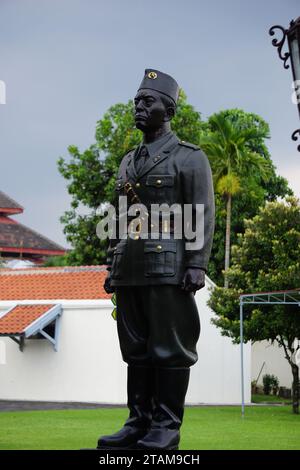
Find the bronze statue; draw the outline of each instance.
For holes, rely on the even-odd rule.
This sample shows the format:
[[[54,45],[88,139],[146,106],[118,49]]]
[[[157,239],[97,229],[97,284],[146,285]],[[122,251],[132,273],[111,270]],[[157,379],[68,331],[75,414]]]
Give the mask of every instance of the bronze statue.
[[[184,235],[180,238],[175,238],[174,217],[167,220],[147,219],[148,233],[153,226],[156,237],[143,238],[139,223],[137,229],[123,237],[110,241],[107,260],[109,272],[105,282],[105,291],[116,293],[117,309],[117,328],[123,360],[128,364],[127,388],[129,416],[122,429],[115,434],[99,438],[97,449],[178,449],[186,394],[189,381],[190,368],[198,359],[196,345],[200,332],[200,323],[194,293],[205,285],[205,275],[212,245],[214,226],[214,196],[211,172],[207,157],[196,145],[181,141],[171,130],[171,120],[175,114],[179,91],[178,83],[170,76],[157,70],[147,69],[134,100],[136,127],[143,132],[143,143],[123,157],[116,182],[116,196],[127,195],[130,205],[140,201],[149,211],[152,204],[178,204],[184,210],[185,204],[189,204],[192,209],[193,218],[191,224],[195,229],[195,218],[199,205],[203,205],[204,229],[203,244],[197,249],[187,249],[187,242],[192,242]],[[169,238],[163,236],[168,232]]]

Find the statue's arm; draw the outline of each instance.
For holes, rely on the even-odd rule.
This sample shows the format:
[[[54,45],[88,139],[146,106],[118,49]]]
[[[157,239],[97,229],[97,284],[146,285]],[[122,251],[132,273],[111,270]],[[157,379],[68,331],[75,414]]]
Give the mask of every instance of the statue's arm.
[[[181,173],[183,196],[183,203],[191,205],[192,223],[192,229],[197,235],[190,240],[186,238],[185,260],[184,261],[186,268],[199,268],[206,272],[211,251],[213,239],[215,219],[215,207],[212,174],[209,162],[207,157],[200,149],[191,151],[184,162]],[[196,214],[202,222],[196,226]]]

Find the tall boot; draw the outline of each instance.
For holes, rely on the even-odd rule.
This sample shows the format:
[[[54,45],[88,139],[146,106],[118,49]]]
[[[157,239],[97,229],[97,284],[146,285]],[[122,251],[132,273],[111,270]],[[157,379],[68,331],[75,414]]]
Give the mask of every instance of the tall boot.
[[[156,380],[154,398],[155,403],[151,428],[144,438],[140,439],[137,444],[137,449],[163,449],[174,450],[178,449],[180,438],[180,428],[183,419],[185,398],[188,387],[190,372],[190,368],[155,368]]]
[[[111,435],[106,435],[99,438],[97,449],[127,449],[134,448],[138,440],[145,436],[149,430],[152,417],[153,403],[152,393],[153,387],[153,371],[152,367],[134,366],[128,365],[127,372],[127,396],[128,398],[127,405],[130,411],[129,416],[124,425],[119,431]]]

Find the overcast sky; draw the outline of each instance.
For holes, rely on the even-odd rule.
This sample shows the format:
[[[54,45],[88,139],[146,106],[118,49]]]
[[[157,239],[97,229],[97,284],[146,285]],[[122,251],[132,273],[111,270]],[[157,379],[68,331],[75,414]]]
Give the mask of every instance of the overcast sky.
[[[59,217],[69,206],[70,200],[66,188],[66,182],[59,174],[56,163],[59,156],[67,157],[67,145],[74,144],[83,150],[94,142],[95,123],[110,106],[118,102],[126,102],[133,97],[142,78],[145,68],[155,68],[173,75],[186,93],[189,101],[205,118],[222,109],[237,107],[260,115],[270,124],[271,136],[268,146],[279,174],[286,177],[296,194],[300,197],[300,154],[290,136],[300,125],[296,106],[291,101],[292,72],[284,69],[268,34],[269,28],[276,23],[287,27],[291,19],[300,16],[300,0],[54,0],[0,0],[0,80],[5,81],[7,89],[7,103],[0,106],[0,127],[1,189],[25,207],[25,213],[16,219],[67,247]]]

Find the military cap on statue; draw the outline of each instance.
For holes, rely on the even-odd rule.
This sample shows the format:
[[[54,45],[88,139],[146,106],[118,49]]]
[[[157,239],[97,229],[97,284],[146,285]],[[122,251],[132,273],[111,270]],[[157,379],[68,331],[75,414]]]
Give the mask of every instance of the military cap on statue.
[[[150,89],[155,90],[168,96],[176,103],[177,103],[179,92],[179,86],[177,82],[169,75],[154,69],[146,69],[144,77],[142,81],[138,90],[143,89]]]

